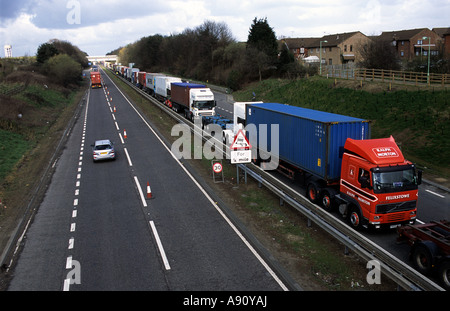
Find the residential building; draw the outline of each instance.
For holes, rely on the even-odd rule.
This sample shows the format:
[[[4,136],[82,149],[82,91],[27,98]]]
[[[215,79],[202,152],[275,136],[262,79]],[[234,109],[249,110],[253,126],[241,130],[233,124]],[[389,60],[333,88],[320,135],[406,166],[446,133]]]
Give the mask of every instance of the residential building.
[[[350,63],[357,63],[362,60],[360,52],[362,47],[370,41],[368,37],[359,31],[355,31],[355,32],[327,35],[317,39],[308,46],[308,56],[322,57],[322,65],[340,65]],[[320,51],[320,47],[322,47],[322,52]]]
[[[432,31],[439,35],[443,40],[443,44],[442,48],[437,47],[444,52],[443,53],[446,57],[450,57],[450,27],[445,27],[443,28],[433,28]]]
[[[412,60],[416,56],[428,56],[428,49],[430,49],[432,55],[438,54],[438,45],[442,43],[443,39],[437,34],[427,28],[421,28],[417,29],[413,29],[396,31],[381,32],[383,33],[377,38],[391,42],[398,54],[400,60],[408,61]]]
[[[309,46],[315,42],[319,38],[285,38],[281,40],[280,39],[279,44],[285,44],[288,48],[293,54],[295,59],[299,61],[301,61],[306,57],[308,56],[308,52]]]

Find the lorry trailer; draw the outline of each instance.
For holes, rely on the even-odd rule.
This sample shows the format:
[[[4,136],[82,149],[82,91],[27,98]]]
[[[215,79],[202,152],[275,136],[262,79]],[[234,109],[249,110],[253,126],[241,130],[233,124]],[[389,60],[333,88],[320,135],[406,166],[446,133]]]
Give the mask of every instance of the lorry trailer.
[[[182,82],[181,78],[167,76],[163,75],[156,75],[158,76],[154,76],[154,95],[159,101],[164,102],[169,99],[170,99],[171,95],[171,83],[178,82]]]
[[[263,167],[268,155],[279,159],[278,169],[292,179],[298,179],[304,183],[307,189],[306,194],[310,201],[321,205],[327,210],[337,209],[355,229],[371,226],[378,228],[385,226],[396,227],[402,224],[411,224],[415,222],[417,209],[418,187],[421,181],[421,172],[417,171],[413,163],[405,160],[393,137],[380,139],[370,139],[370,121],[326,112],[274,103],[247,104],[245,121],[247,127],[251,124],[257,128],[267,125],[267,137],[263,140],[258,136],[256,143],[249,137],[251,144],[257,148],[254,158],[255,162]],[[272,144],[271,131],[271,124],[279,125],[278,154],[272,154],[270,150],[276,150]]]
[[[446,220],[440,221],[433,221],[429,223],[402,226],[397,229],[398,233],[398,242],[406,242],[411,246],[409,256],[415,268],[424,275],[430,275],[434,272],[437,272],[437,276],[439,281],[446,290],[450,290],[450,222]]]
[[[158,76],[164,76],[163,74],[159,73],[151,73],[147,72],[145,76],[145,85],[143,89],[144,91],[153,96],[155,96],[155,77]]]
[[[93,88],[101,88],[102,86],[102,84],[101,75],[99,71],[92,71],[90,72],[91,86]]]

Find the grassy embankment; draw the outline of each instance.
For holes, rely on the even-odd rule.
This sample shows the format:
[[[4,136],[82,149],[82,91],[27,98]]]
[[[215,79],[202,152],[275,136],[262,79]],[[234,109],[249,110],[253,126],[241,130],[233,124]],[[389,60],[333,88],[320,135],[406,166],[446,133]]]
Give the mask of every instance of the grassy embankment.
[[[4,248],[12,231],[17,225],[25,212],[32,194],[35,192],[44,172],[69,121],[73,116],[76,107],[84,93],[84,88],[77,87],[71,88],[64,88],[56,85],[33,82],[29,84],[2,82],[0,88],[3,92],[0,96],[0,199],[2,203],[0,213],[0,252]],[[8,92],[9,89],[17,89],[17,85],[22,85],[17,92]]]
[[[66,93],[56,89],[50,89],[42,85],[32,84],[27,86],[19,92],[9,96],[2,96],[0,105],[1,109],[0,116],[0,184],[4,179],[10,173],[27,152],[33,149],[43,137],[47,134],[50,127],[54,124],[61,113],[73,100],[75,92]],[[4,83],[0,85],[3,90],[16,87],[18,85]]]
[[[411,160],[424,169],[426,173],[446,178],[450,178],[450,110],[450,90],[432,87],[400,86],[395,84],[389,91],[389,84],[385,83],[366,82],[362,84],[357,81],[336,80],[315,77],[307,80],[297,80],[293,81],[272,79],[252,84],[244,90],[233,94],[236,101],[249,101],[253,96],[252,92],[256,92],[256,100],[261,100],[265,102],[275,102],[335,113],[366,119],[372,121],[372,138],[379,138],[393,136],[407,159]]]

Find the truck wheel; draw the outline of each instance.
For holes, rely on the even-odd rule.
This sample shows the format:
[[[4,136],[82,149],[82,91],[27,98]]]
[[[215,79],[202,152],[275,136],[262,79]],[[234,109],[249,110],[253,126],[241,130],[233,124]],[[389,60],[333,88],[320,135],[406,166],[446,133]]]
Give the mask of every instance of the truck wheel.
[[[438,271],[438,277],[441,282],[443,286],[447,291],[450,290],[450,259],[447,259],[440,264]]]
[[[315,184],[314,183],[310,183],[307,188],[307,196],[309,200],[313,203],[317,203],[318,201],[319,193]]]
[[[348,215],[348,219],[349,223],[353,229],[358,230],[360,230],[362,227],[362,217],[360,213],[358,208],[354,206],[352,206],[351,208],[350,206],[350,211]]]
[[[417,244],[414,248],[412,254],[412,258],[414,267],[422,274],[427,275],[431,273],[433,267],[434,255],[437,250],[437,246],[433,242],[429,241],[425,241]]]
[[[329,212],[333,211],[334,207],[334,203],[329,192],[330,191],[324,191],[323,195],[322,196],[322,206],[325,210]]]

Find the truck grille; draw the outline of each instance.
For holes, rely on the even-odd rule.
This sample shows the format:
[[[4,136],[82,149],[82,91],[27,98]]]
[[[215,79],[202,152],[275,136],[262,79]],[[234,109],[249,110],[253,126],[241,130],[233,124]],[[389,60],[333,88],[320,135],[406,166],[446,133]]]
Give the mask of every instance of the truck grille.
[[[211,112],[203,112],[199,114],[202,116],[213,116],[213,113]]]
[[[410,219],[409,215],[405,215],[405,213],[393,213],[395,214],[391,214],[387,215],[387,222],[391,223],[392,222],[399,222],[403,221],[408,220]]]
[[[376,214],[383,214],[396,212],[412,210],[416,208],[416,201],[405,201],[407,202],[402,202],[386,204],[380,204],[376,206]]]

